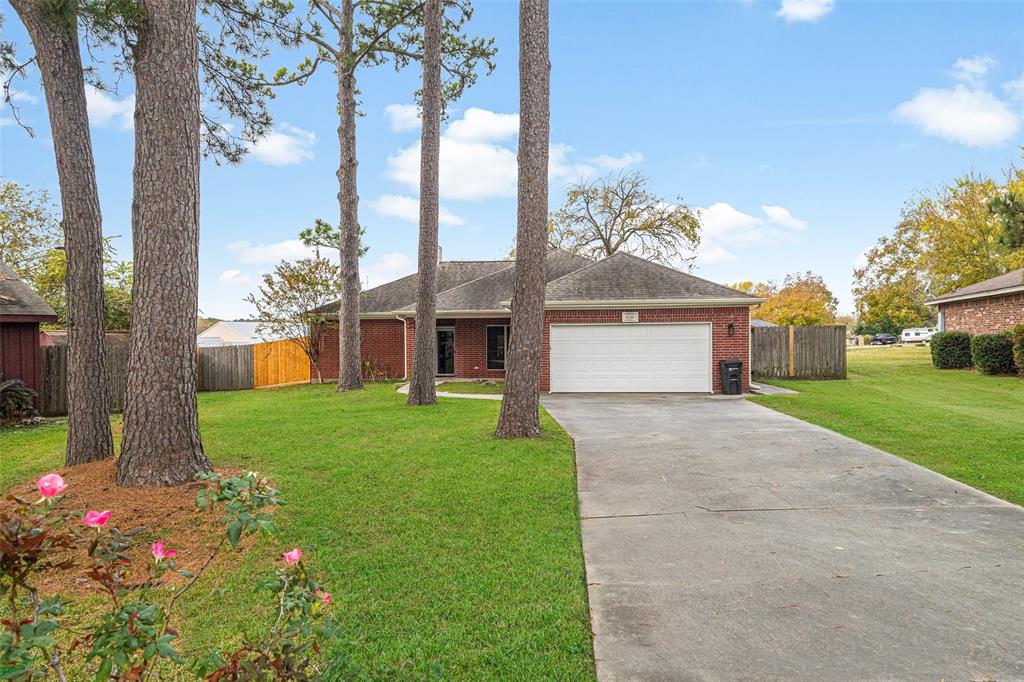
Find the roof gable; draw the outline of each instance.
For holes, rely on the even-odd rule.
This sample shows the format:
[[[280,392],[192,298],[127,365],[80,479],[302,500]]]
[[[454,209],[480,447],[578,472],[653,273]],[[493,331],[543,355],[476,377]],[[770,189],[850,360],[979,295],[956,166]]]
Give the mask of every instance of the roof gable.
[[[545,298],[547,303],[622,301],[634,302],[677,301],[735,301],[738,305],[758,303],[760,299],[699,277],[622,252],[618,252],[601,261],[550,282],[546,287]]]
[[[20,279],[15,271],[5,263],[0,262],[0,317],[7,316],[36,317],[41,321],[55,321],[57,316],[54,310],[25,282]]]

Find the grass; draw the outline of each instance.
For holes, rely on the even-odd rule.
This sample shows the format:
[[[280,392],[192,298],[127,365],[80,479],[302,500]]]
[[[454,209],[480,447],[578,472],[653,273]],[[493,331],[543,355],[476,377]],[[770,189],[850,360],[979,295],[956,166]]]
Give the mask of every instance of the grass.
[[[283,535],[279,545],[259,544],[209,577],[207,588],[191,592],[183,605],[182,647],[191,650],[233,643],[265,622],[264,596],[255,591],[255,584],[272,571],[270,561],[282,548],[303,547],[333,596],[342,627],[328,649],[348,654],[367,679],[406,679],[593,679],[594,674],[579,527],[572,442],[546,413],[542,438],[505,442],[492,437],[500,405],[497,401],[440,400],[436,407],[409,408],[390,385],[372,385],[361,391],[338,396],[331,386],[307,386],[254,391],[199,394],[201,425],[204,446],[216,464],[259,470],[272,476],[290,504],[279,511]],[[0,429],[0,482],[4,487],[61,465],[67,426],[58,424],[31,429]]]
[[[938,370],[932,366],[928,347],[851,348],[848,357],[848,381],[771,381],[777,385],[800,391],[799,395],[758,396],[752,400],[777,410],[846,435],[919,464],[1014,503],[1024,503],[1024,379],[988,376],[969,370]]]
[[[438,385],[435,389],[439,392],[444,392],[466,394],[480,394],[499,395],[503,393],[504,389],[504,381],[493,383],[459,382],[446,382]]]

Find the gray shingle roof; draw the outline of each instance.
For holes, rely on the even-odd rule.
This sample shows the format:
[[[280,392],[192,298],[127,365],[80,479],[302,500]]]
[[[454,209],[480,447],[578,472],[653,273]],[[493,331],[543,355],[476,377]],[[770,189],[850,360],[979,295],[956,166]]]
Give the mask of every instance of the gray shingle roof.
[[[496,272],[442,292],[437,297],[437,313],[477,310],[500,310],[506,307],[502,304],[511,298],[514,284],[514,263],[509,262],[507,267]],[[545,280],[550,281],[592,264],[591,260],[560,250],[551,250],[545,257]],[[415,312],[415,303],[403,309],[404,312]]]
[[[1024,267],[950,292],[937,297],[926,303],[933,304],[966,296],[975,297],[984,297],[984,294],[996,294],[1003,289],[1024,286]]]
[[[51,321],[56,319],[56,314],[30,286],[19,278],[14,270],[4,263],[0,261],[0,317],[7,316],[26,316],[44,318],[39,321]]]
[[[364,314],[371,313],[387,313],[400,310],[415,303],[418,283],[418,273],[412,274],[362,292],[360,302],[360,312]],[[514,263],[511,261],[442,261],[438,267],[438,291],[442,292],[509,267]],[[341,302],[336,301],[320,309],[327,314],[336,315]]]
[[[619,252],[605,259],[548,283],[545,295],[546,302],[587,301],[653,301],[712,300],[734,299],[741,303],[748,300],[752,303],[760,300],[752,296],[701,278],[623,252]]]

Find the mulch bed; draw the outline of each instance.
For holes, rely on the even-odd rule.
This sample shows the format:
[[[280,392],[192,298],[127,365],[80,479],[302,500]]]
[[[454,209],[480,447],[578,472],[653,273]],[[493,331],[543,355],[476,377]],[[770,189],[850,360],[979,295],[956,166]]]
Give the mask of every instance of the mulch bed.
[[[61,504],[63,508],[82,512],[112,510],[108,525],[124,532],[141,527],[129,554],[137,579],[144,579],[152,543],[161,539],[167,548],[176,550],[175,564],[186,571],[197,571],[224,535],[225,530],[219,521],[220,511],[199,512],[195,506],[196,492],[207,484],[203,482],[191,482],[177,487],[120,487],[115,484],[115,460],[107,460],[57,470],[67,485]],[[94,590],[89,580],[82,578],[85,567],[84,550],[75,554],[84,560],[70,570],[49,572],[38,577],[38,586],[42,595],[60,592],[66,594],[83,594]],[[34,478],[11,487],[7,492],[31,501],[37,500],[39,496]],[[167,573],[162,584],[171,585],[185,580],[179,576]],[[239,470],[216,468],[221,475],[236,475]],[[0,503],[6,506],[13,504],[5,497]]]

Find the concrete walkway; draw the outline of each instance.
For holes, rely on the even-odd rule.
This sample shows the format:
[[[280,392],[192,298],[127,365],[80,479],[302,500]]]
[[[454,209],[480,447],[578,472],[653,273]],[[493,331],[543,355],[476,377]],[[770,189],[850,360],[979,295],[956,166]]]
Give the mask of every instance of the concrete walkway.
[[[454,398],[485,399],[483,400],[502,400],[503,396],[500,394],[482,394],[456,393],[440,391],[435,393],[437,397]],[[409,391],[409,383],[404,383],[395,390],[401,394],[408,395]],[[435,385],[440,385],[446,382],[440,381],[435,381]]]
[[[1024,680],[1024,510],[866,445],[746,401],[723,401],[693,396],[552,396],[544,397],[544,406],[575,437],[587,575],[599,679],[613,680]]]

